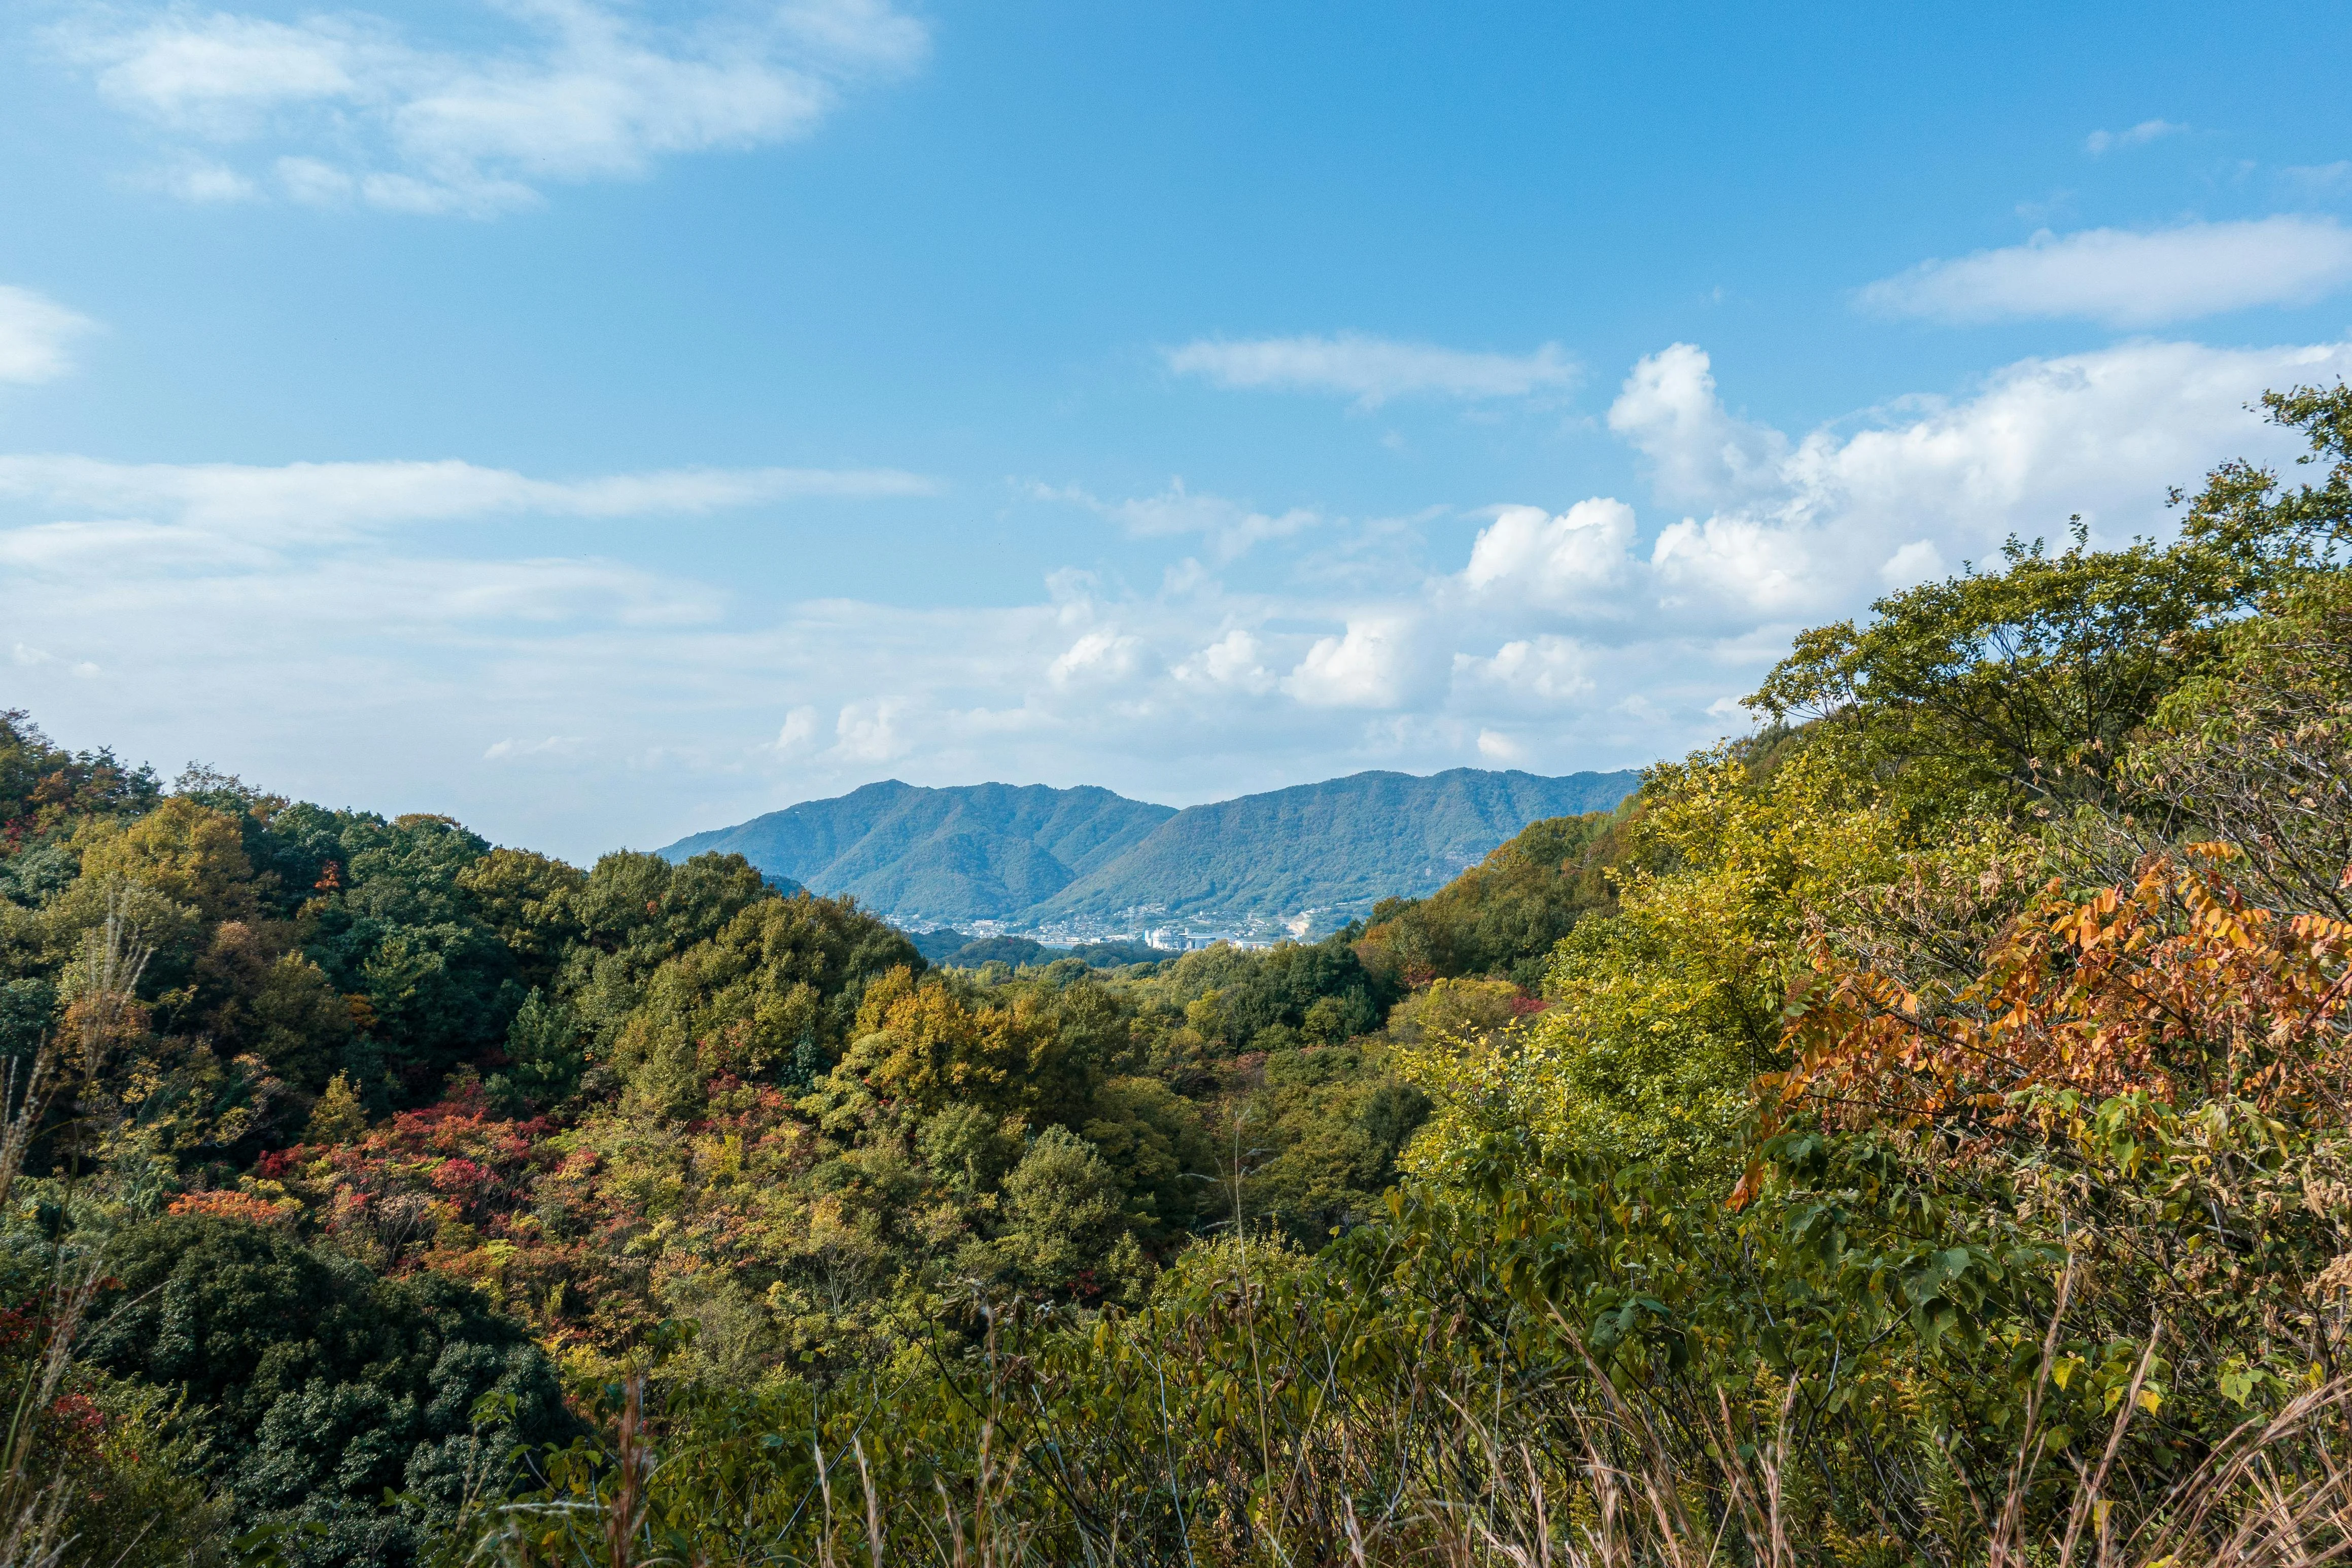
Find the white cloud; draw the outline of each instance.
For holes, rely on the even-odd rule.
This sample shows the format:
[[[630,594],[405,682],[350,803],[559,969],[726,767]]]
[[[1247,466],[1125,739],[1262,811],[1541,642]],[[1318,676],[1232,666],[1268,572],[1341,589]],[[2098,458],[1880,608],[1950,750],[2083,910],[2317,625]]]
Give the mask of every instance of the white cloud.
[[[1685,517],[1663,528],[1653,548],[1650,565],[1660,610],[1684,612],[1708,605],[1748,620],[1805,614],[1821,602],[1824,577],[1815,546],[1836,544],[1814,529],[1790,526],[1780,518],[1734,514],[1712,516],[1702,521]]]
[[[550,736],[539,740],[502,739],[490,745],[483,753],[485,760],[502,760],[549,755],[566,757],[577,754],[584,743],[584,737]]]
[[[484,214],[537,202],[541,183],[640,176],[663,156],[769,144],[807,133],[855,83],[913,68],[928,50],[927,28],[882,0],[809,0],[750,11],[728,7],[648,13],[579,0],[540,0],[507,10],[520,36],[462,48],[414,41],[388,20],[363,13],[314,14],[292,24],[224,12],[82,5],[54,35],[67,57],[91,72],[101,98],[163,131],[173,163],[205,172],[165,176],[163,186],[196,201],[250,195],[269,183],[293,201],[359,202],[395,211]],[[259,161],[244,171],[194,154],[190,144],[250,151]]]
[[[1279,680],[1266,665],[1270,653],[1265,642],[1246,629],[1234,628],[1193,655],[1173,665],[1171,673],[1178,682],[1234,689],[1259,696],[1275,691]]]
[[[1295,507],[1280,514],[1260,513],[1223,497],[1190,492],[1180,476],[1159,495],[1106,504],[1080,486],[1029,486],[1028,492],[1037,499],[1076,503],[1118,525],[1132,537],[1157,538],[1198,534],[1208,539],[1216,559],[1224,563],[1239,558],[1261,541],[1295,536],[1317,526],[1323,519],[1313,510]]]
[[[813,705],[801,705],[788,711],[776,737],[767,748],[781,757],[789,757],[804,751],[812,745],[817,734],[818,712]]]
[[[0,531],[0,561],[11,567],[12,586],[29,595],[42,584],[79,596],[111,626],[123,618],[188,613],[253,636],[262,630],[239,617],[269,617],[269,630],[290,635],[299,627],[331,639],[375,632],[396,636],[429,635],[462,627],[496,627],[520,632],[585,622],[648,628],[707,623],[719,617],[726,596],[716,587],[619,562],[591,559],[470,559],[349,549],[328,555],[304,549],[252,553],[205,552],[200,538],[177,549],[179,529],[147,532],[146,541],[168,547],[125,553],[125,531],[107,525],[53,524]]]
[[[1788,469],[1794,511],[1828,519],[1843,514],[1901,529],[1906,517],[1917,525],[1887,539],[1908,541],[1925,528],[1978,555],[2009,531],[2054,534],[2071,513],[2081,512],[2113,538],[2138,528],[2158,532],[2169,528],[2160,492],[2167,483],[2191,485],[2213,464],[2241,453],[2276,457],[2294,450],[2292,439],[2252,418],[2245,410],[2265,389],[2332,382],[2352,372],[2352,345],[2231,350],[2184,342],[2138,342],[2091,353],[2021,361],[1995,373],[1970,398],[1880,421],[1843,439],[1817,431],[1792,452]]]
[[[2324,164],[2284,167],[2277,171],[2279,177],[2291,186],[2306,193],[2323,195],[2332,195],[2352,185],[2352,160],[2338,160]]]
[[[885,764],[906,755],[909,747],[897,726],[904,704],[887,698],[879,701],[847,704],[841,708],[836,724],[837,740],[830,754],[837,761],[856,765]]]
[[[1604,612],[1625,581],[1636,523],[1633,508],[1612,498],[1596,497],[1577,503],[1557,517],[1530,507],[1504,507],[1475,538],[1463,576],[1470,589],[1507,591],[1556,610],[1580,606]]]
[[[400,523],[521,514],[591,517],[698,514],[760,504],[815,497],[873,498],[935,494],[936,482],[896,470],[753,469],[686,469],[616,475],[580,481],[552,481],[454,460],[232,465],[130,465],[58,455],[0,455],[0,498],[157,516],[242,538],[345,533]]]
[[[1508,768],[1527,759],[1526,747],[1504,733],[1492,729],[1481,729],[1476,737],[1476,749],[1483,759]]]
[[[1636,447],[1649,460],[1659,494],[1674,500],[1722,500],[1770,486],[1787,455],[1788,442],[1779,432],[1735,419],[1726,412],[1717,397],[1709,356],[1694,345],[1680,342],[1638,361],[1606,415],[1609,428]]]
[[[1948,576],[1948,568],[1934,541],[1922,539],[1904,544],[1891,555],[1880,569],[1880,579],[1891,591],[1897,591]]]
[[[255,180],[229,167],[205,159],[188,157],[153,173],[145,183],[176,198],[195,204],[218,204],[256,200],[263,193]]]
[[[2150,326],[2252,307],[2311,303],[2352,281],[2352,234],[2331,218],[2280,215],[2259,220],[2190,224],[2148,232],[2098,228],[2061,236],[2043,230],[2022,246],[1979,252],[1959,260],[1930,260],[1903,274],[1871,284],[1858,296],[1864,307],[1887,314],[1967,322],[2014,318],[2081,317],[2127,329]]]
[[[73,366],[66,350],[70,340],[92,329],[95,323],[31,289],[0,285],[0,382],[36,385],[66,374]]]
[[[1402,615],[1349,618],[1342,635],[1318,637],[1297,667],[1281,683],[1281,689],[1309,706],[1385,707],[1395,706],[1403,696],[1411,675],[1412,626]]]
[[[20,642],[12,645],[12,663],[20,669],[57,666],[63,668],[77,678],[87,679],[99,675],[101,672],[100,666],[93,663],[64,660],[47,650],[30,646]]]
[[[2160,119],[2149,119],[2121,131],[2095,130],[2085,140],[2085,150],[2094,156],[2103,155],[2108,152],[2143,145],[2162,138],[2185,132],[2189,127]]]
[[[505,528],[400,528],[408,517],[606,515],[743,494],[742,486],[614,476],[545,482],[456,464],[449,478],[373,473],[345,489],[274,471],[124,468],[58,458],[0,460],[15,490],[0,515],[0,611],[13,695],[64,740],[164,759],[204,755],[271,787],[339,803],[456,811],[499,838],[585,856],[620,841],[646,845],[877,779],[1093,782],[1178,804],[1379,766],[1423,771],[1471,762],[1557,771],[1643,763],[1746,727],[1735,707],[1801,627],[1862,612],[1877,594],[1992,554],[2006,533],[2055,534],[2080,511],[2104,543],[2169,526],[2162,490],[2235,455],[2277,463],[2294,446],[2243,410],[2263,389],[2352,375],[2352,345],[2237,350],[2140,341],[2092,353],[2018,362],[1948,398],[1910,399],[1801,432],[1749,431],[1749,466],[1710,504],[1656,511],[1612,497],[1428,516],[1394,528],[1327,515],[1232,587],[1199,572],[1129,590],[1116,572],[1062,571],[1010,603],[948,607],[795,596],[790,542],[744,569],[686,572],[659,528],[625,561],[515,545]],[[1673,429],[1718,431],[1734,423],[1715,392],[1677,403]],[[72,664],[103,650],[105,669],[77,680]],[[575,751],[524,749],[584,737]]]
[[[1202,340],[1163,351],[1167,366],[1177,373],[1201,376],[1227,388],[1317,391],[1346,394],[1369,408],[1402,395],[1427,394],[1466,400],[1509,398],[1570,386],[1579,379],[1579,367],[1553,343],[1519,355],[1463,350],[1393,340],[1358,333],[1342,333],[1329,337],[1305,336],[1241,340]]]
[[[1085,684],[1099,686],[1118,683],[1135,672],[1139,640],[1104,627],[1085,632],[1051,662],[1047,671],[1048,678],[1057,686]]]
[[[1480,612],[1551,614],[1560,633],[1620,648],[1676,638],[1770,647],[1798,625],[1854,612],[1875,594],[1946,574],[1954,561],[1989,557],[2009,533],[2050,535],[2080,512],[2106,541],[2169,529],[2163,492],[2239,454],[2274,459],[2292,449],[2289,439],[2249,417],[2244,408],[2266,388],[2331,382],[2352,371],[2352,344],[2231,351],[2186,343],[2140,342],[2087,354],[2016,362],[1961,401],[1908,400],[1850,430],[1828,425],[1795,442],[1770,431],[1749,445],[1760,456],[1745,470],[1718,469],[1718,506],[1709,513],[1659,524],[1644,550],[1633,509],[1605,497],[1585,501],[1555,517],[1533,507],[1501,508],[1474,543],[1455,588]],[[1728,423],[1708,382],[1702,397],[1675,400],[1672,422],[1614,422],[1623,434],[1656,450],[1655,429],[1716,431]],[[1662,488],[1700,489],[1671,450],[1660,461]],[[1497,670],[1457,661],[1456,676],[1497,687]]]
[[[1491,657],[1483,659],[1469,653],[1457,653],[1453,664],[1457,691],[1467,685],[1481,685],[1529,701],[1539,706],[1552,706],[1588,696],[1597,688],[1591,672],[1594,660],[1591,651],[1572,638],[1548,632],[1505,643]]]

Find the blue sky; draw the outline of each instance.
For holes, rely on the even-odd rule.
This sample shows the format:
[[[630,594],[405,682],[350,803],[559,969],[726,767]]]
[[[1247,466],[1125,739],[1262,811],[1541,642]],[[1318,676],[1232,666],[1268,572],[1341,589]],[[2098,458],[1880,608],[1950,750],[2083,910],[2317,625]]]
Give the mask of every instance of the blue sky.
[[[10,7],[0,82],[0,690],[64,743],[214,765],[329,803],[453,811],[493,837],[576,856],[669,838],[874,779],[1090,782],[1177,804],[1373,768],[1634,766],[1745,727],[1737,704],[1796,631],[2083,512],[2104,540],[2165,527],[2162,493],[2228,455],[2284,454],[2242,408],[2264,386],[2335,379],[2352,360],[2352,132],[2340,90],[2352,50],[2337,13],[2281,7],[1638,7],[551,3],[379,6],[47,5]]]

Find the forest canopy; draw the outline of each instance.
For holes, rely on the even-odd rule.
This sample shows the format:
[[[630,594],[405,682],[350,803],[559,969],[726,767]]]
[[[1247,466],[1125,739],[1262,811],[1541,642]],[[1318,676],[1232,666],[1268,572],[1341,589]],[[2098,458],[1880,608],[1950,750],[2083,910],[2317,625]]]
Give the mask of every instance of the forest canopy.
[[[2352,1550],[2352,393],[2337,387],[2264,400],[2311,447],[2305,483],[2238,464],[2211,474],[2168,541],[2011,541],[1995,562],[1881,599],[1865,619],[1804,632],[1751,698],[1754,734],[1653,768],[1620,810],[1537,822],[1431,897],[1390,900],[1327,941],[1136,962],[1001,943],[923,949],[851,900],[774,887],[739,855],[608,854],[585,869],[488,841],[446,817],[324,810],[198,767],[172,782],[0,715],[0,1370],[20,1391],[0,1496],[14,1539],[70,1563],[544,1562],[1333,1563],[2318,1563]]]

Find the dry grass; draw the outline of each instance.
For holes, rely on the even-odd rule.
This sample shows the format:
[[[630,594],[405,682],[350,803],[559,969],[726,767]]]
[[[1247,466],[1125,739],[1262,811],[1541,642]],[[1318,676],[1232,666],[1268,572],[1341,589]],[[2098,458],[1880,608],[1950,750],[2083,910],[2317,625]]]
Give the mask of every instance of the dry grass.
[[[987,1568],[1137,1564],[1479,1568],[1771,1568],[1903,1562],[1982,1568],[2320,1568],[2352,1552],[2352,1381],[2333,1381],[2242,1427],[2184,1482],[2149,1494],[2119,1466],[2156,1347],[2152,1340],[2095,1458],[2049,1452],[2048,1433],[2029,1420],[2011,1465],[2005,1491],[1919,1542],[1827,1541],[1796,1500],[1807,1458],[1794,1382],[1740,1401],[1719,1390],[1696,1444],[1661,1428],[1662,1413],[1595,1375],[1591,1404],[1545,1394],[1483,1400],[1406,1369],[1378,1402],[1334,1385],[1301,1391],[1291,1358],[1242,1409],[1244,1442],[1199,1442],[1171,1419],[1150,1446],[1045,1416],[1016,1357],[998,1364],[999,1382],[964,1390],[982,1403],[960,1450],[912,1455],[879,1423],[809,1449],[814,1471],[758,1500],[768,1523],[747,1533],[667,1469],[634,1385],[593,1492],[489,1511],[496,1525],[461,1543],[456,1557],[583,1568],[654,1568],[657,1564]],[[2071,1491],[2051,1508],[2049,1481],[2071,1474]]]
[[[43,1333],[39,1349],[20,1377],[0,1454],[0,1568],[55,1568],[75,1544],[65,1530],[75,1479],[45,1443],[45,1421],[66,1380],[77,1340],[105,1273],[101,1247],[59,1244],[50,1279],[36,1303]],[[128,915],[130,889],[120,885],[110,890],[107,915],[85,954],[75,1006],[69,1015],[70,1048],[45,1039],[20,1082],[9,1071],[0,1105],[0,1209],[5,1209],[36,1139],[59,1133],[50,1116],[63,1101],[77,1113],[64,1126],[68,1137],[90,1134],[76,1094],[97,1077],[105,1051],[137,1008],[135,989],[151,953]]]

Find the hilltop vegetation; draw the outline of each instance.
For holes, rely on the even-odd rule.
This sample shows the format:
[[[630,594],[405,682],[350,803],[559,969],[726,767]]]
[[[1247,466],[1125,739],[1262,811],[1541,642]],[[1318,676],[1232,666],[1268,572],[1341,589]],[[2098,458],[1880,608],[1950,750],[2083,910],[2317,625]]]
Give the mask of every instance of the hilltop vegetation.
[[[2311,486],[2235,465],[2212,475],[2171,545],[2010,547],[1998,567],[1885,598],[1869,622],[1807,632],[1753,700],[1773,722],[1756,737],[1654,768],[1622,808],[1536,822],[1450,884],[1319,942],[1100,969],[1077,957],[939,967],[852,901],[777,892],[740,856],[610,855],[585,870],[487,843],[444,819],[321,811],[197,769],[170,787],[104,753],[66,755],[17,715],[0,732],[0,936],[13,1122],[0,1150],[5,1371],[24,1392],[0,1506],[70,1562],[1207,1563],[2318,1564],[2352,1549],[2352,392],[2271,398],[2324,466]]]
[[[1536,821],[1441,890],[1423,900],[1387,898],[1375,904],[1360,952],[1371,966],[1414,988],[1436,979],[1484,974],[1507,977],[1531,992],[1538,987],[1556,945],[1583,915],[1613,908],[1614,884],[1609,873],[1624,859],[1624,838],[1619,824],[1639,808]]]
[[[1353,928],[1317,945],[1164,955],[958,939],[948,968],[850,900],[782,890],[740,855],[611,853],[586,870],[488,842],[446,818],[321,810],[194,768],[170,788],[106,755],[60,752],[21,713],[0,716],[7,1063],[23,1126],[11,1212],[61,1217],[16,1233],[21,1311],[78,1318],[79,1357],[52,1405],[90,1411],[119,1459],[100,1490],[128,1496],[180,1484],[218,1539],[258,1527],[319,1525],[297,1558],[404,1562],[449,1521],[484,1456],[577,1429],[556,1389],[597,1387],[656,1343],[711,1385],[785,1391],[955,1353],[981,1332],[973,1289],[1092,1311],[1140,1303],[1192,1238],[1239,1223],[1310,1248],[1373,1216],[1429,1100],[1394,1073],[1384,1022],[1409,988],[1394,966],[1366,967]],[[157,1562],[190,1547],[169,1531],[148,1538]],[[487,1396],[502,1414],[478,1430],[471,1416]]]
[[[910,934],[909,940],[933,964],[969,968],[983,968],[993,962],[1010,968],[1047,964],[1062,957],[1076,957],[1098,969],[1161,962],[1171,954],[1138,941],[1116,941],[1077,944],[1068,947],[1055,947],[1031,938],[1017,936],[974,937],[950,928]]]

